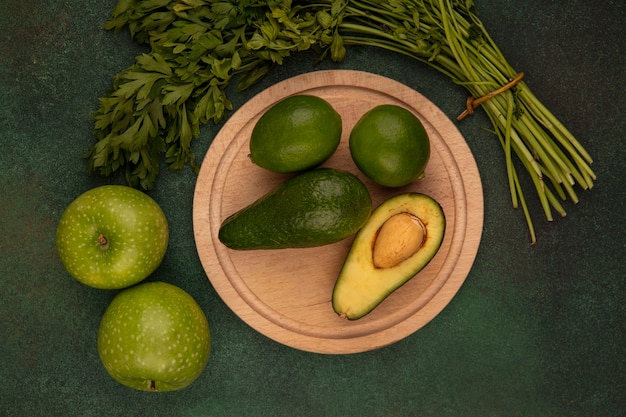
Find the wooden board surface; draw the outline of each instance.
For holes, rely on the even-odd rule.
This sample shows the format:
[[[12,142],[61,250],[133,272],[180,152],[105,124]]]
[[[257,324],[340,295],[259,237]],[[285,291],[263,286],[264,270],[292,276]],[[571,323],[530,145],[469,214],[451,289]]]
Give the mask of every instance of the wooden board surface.
[[[431,102],[414,90],[393,80],[369,73],[345,70],[312,72],[283,81],[255,96],[232,115],[214,139],[202,164],[195,191],[193,207],[194,232],[198,253],[208,278],[222,299],[237,315],[254,329],[280,343],[302,350],[320,353],[339,354],[362,352],[389,345],[415,332],[435,317],[453,298],[469,273],[479,246],[483,223],[483,193],[477,166],[465,141],[453,123]],[[352,172],[361,178],[369,190],[375,207],[391,196],[408,191],[422,192],[430,195],[442,205],[448,223],[442,248],[424,270],[391,295],[370,314],[356,321],[341,319],[332,311],[331,298],[334,284],[353,238],[319,248],[248,251],[235,251],[222,246],[217,237],[221,222],[229,215],[251,203],[289,177],[269,172],[253,164],[248,157],[250,133],[259,117],[273,104],[293,94],[312,94],[326,99],[341,114],[343,122],[342,141],[337,151],[324,165]],[[423,180],[397,189],[380,187],[362,175],[351,159],[348,147],[349,132],[360,116],[376,105],[387,103],[400,105],[414,112],[424,124],[431,142],[431,157]]]

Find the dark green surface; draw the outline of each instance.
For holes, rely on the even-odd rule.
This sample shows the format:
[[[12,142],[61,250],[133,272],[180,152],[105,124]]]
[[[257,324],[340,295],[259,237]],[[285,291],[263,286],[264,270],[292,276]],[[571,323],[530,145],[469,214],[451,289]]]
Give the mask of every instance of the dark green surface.
[[[483,180],[485,203],[484,235],[475,264],[462,289],[444,311],[420,331],[387,348],[355,355],[329,356],[298,351],[276,343],[248,327],[224,305],[210,285],[197,258],[192,231],[192,203],[195,179],[191,170],[162,175],[151,195],[160,203],[171,223],[171,242],[164,262],[152,278],[173,283],[192,293],[207,314],[214,337],[212,357],[203,375],[185,391],[161,394],[135,392],[114,382],[105,372],[97,357],[96,338],[99,319],[115,293],[91,289],[70,278],[61,265],[54,246],[55,226],[64,208],[79,194],[107,180],[86,176],[81,155],[94,140],[88,118],[116,72],[126,67],[140,50],[124,34],[116,35],[100,29],[116,1],[85,1],[53,0],[46,2],[0,0],[0,277],[0,416],[551,416],[619,416],[626,407],[624,287],[625,268],[624,157],[626,129],[626,6],[623,0],[523,0],[476,0],[483,21],[514,67],[527,73],[527,82],[550,109],[575,133],[594,157],[598,180],[592,192],[582,192],[579,205],[566,204],[569,215],[550,224],[537,217],[538,244],[530,248],[522,214],[510,207],[500,145],[483,129],[490,126],[481,112],[459,124],[474,154]],[[351,49],[342,65],[325,63],[313,69],[314,55],[301,54],[275,70],[258,86],[232,98],[236,106],[279,80],[316,69],[343,68],[369,71],[401,81],[423,93],[453,119],[463,109],[466,92],[423,65],[389,53],[367,49]],[[201,159],[219,127],[207,126],[194,146]],[[540,208],[533,200],[532,211],[540,217]]]

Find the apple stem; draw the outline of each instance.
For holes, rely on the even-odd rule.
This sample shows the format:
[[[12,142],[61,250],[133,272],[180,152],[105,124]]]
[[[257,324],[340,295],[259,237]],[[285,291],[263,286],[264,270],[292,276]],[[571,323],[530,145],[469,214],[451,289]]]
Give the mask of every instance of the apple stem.
[[[150,382],[150,390],[153,391],[157,391],[156,387],[155,382],[156,381],[152,380]]]
[[[103,234],[99,234],[98,239],[97,237],[97,242],[100,248],[100,249],[104,250],[108,249],[109,245],[109,243],[105,236]]]

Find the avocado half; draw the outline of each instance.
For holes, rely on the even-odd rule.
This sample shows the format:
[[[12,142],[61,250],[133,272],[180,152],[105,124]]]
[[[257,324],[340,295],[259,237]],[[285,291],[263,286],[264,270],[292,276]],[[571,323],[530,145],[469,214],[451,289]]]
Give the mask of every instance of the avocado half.
[[[394,291],[412,278],[428,264],[438,251],[443,240],[446,222],[444,213],[439,203],[430,196],[419,193],[405,193],[388,199],[375,209],[366,223],[356,235],[334,287],[332,299],[333,310],[340,316],[354,321],[368,314]]]

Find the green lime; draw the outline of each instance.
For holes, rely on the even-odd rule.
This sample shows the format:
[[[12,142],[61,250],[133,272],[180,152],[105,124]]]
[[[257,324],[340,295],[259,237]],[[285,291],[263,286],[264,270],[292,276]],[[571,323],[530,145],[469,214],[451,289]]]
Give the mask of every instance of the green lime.
[[[250,159],[259,166],[274,172],[283,173],[292,173],[302,171],[316,166],[327,160],[336,150],[340,142],[342,130],[342,122],[340,114],[325,100],[319,97],[310,95],[295,95],[287,98],[270,107],[260,118],[253,128],[250,141]]]
[[[410,111],[400,106],[387,104],[375,107],[363,115],[356,124],[350,134],[349,144],[351,155],[356,165],[365,175],[379,184],[391,187],[398,187],[406,185],[415,180],[424,176],[424,172],[430,156],[430,142],[425,128],[418,118]]]

